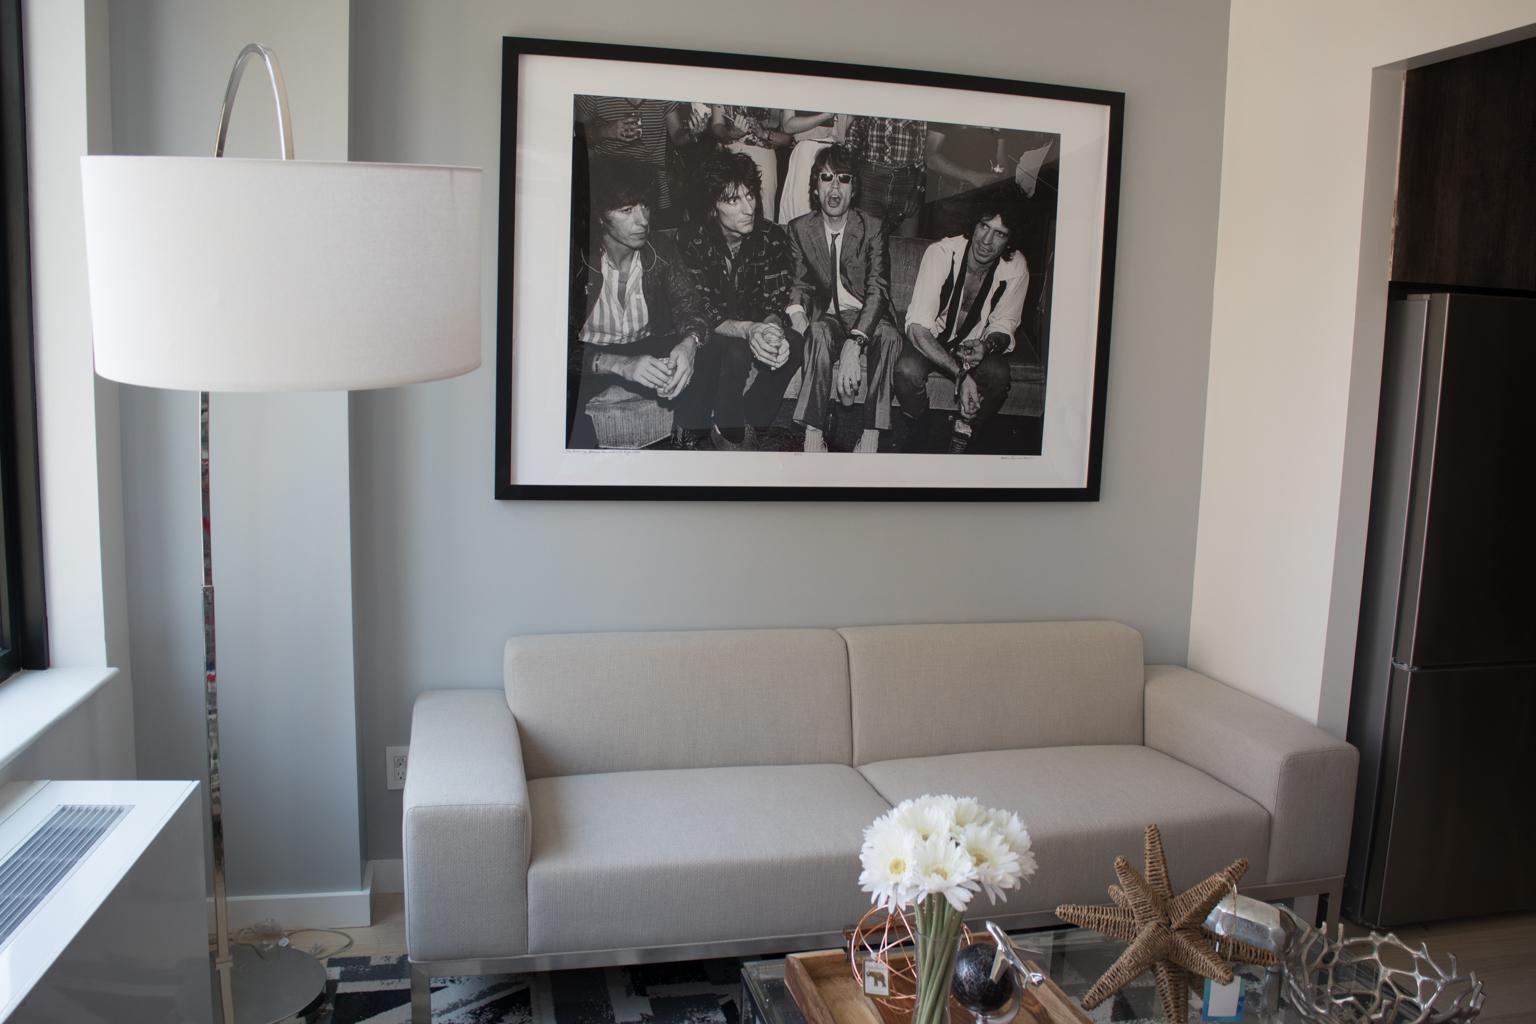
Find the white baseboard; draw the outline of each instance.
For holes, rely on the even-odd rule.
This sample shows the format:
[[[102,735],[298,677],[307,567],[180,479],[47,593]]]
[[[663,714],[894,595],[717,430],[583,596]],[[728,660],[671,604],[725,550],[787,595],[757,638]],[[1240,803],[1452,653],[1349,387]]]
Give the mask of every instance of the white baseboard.
[[[285,931],[310,928],[357,928],[371,926],[372,920],[373,864],[369,863],[360,889],[331,892],[231,896],[226,899],[229,931],[233,934],[269,919]],[[214,929],[213,900],[207,901],[207,918],[210,935]]]
[[[372,874],[373,892],[387,894],[402,894],[404,890],[403,881],[403,859],[396,858],[387,860],[374,860],[367,863]]]

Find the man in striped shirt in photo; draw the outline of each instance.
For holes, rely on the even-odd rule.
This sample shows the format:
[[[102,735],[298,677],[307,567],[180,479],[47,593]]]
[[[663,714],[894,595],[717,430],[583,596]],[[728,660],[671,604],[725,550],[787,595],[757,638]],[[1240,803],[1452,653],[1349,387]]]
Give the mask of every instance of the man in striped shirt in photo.
[[[708,344],[711,334],[698,291],[671,240],[650,230],[655,177],[647,166],[623,158],[596,156],[590,162],[590,243],[586,246],[573,245],[568,375],[567,448],[599,447],[585,404],[593,396],[615,385],[672,405],[679,444],[692,449],[709,434],[709,405],[718,368]]]

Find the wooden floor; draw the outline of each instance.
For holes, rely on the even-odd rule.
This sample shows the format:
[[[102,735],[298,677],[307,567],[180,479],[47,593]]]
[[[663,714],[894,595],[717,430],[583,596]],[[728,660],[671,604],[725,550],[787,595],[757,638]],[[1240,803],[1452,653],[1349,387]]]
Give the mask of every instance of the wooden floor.
[[[1536,914],[1516,914],[1398,929],[1398,937],[1413,946],[1426,942],[1432,955],[1448,968],[1443,955],[1454,954],[1462,971],[1475,971],[1485,984],[1486,1000],[1480,1021],[1536,1023]],[[405,953],[403,897],[397,894],[376,894],[372,928],[346,930],[354,944],[342,956],[397,956]],[[316,935],[315,953],[336,948],[332,935]],[[1363,932],[1362,928],[1346,926],[1355,935]],[[295,935],[297,946],[304,936]]]
[[[1460,971],[1475,972],[1485,985],[1486,1000],[1479,1021],[1536,1023],[1536,914],[1512,914],[1494,917],[1437,923],[1396,929],[1398,937],[1413,947],[1425,942],[1436,962],[1449,969],[1445,954],[1455,954]]]

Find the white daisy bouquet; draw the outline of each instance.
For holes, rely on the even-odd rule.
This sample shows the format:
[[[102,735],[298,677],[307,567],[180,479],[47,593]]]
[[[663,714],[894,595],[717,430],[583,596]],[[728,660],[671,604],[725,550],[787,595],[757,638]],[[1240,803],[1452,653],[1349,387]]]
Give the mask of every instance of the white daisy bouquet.
[[[861,852],[860,887],[871,894],[873,903],[888,910],[912,910],[917,944],[917,1003],[912,1024],[943,1024],[963,915],[973,895],[983,890],[994,904],[1037,871],[1029,834],[1015,813],[981,806],[975,799],[927,795],[902,802],[866,827]]]

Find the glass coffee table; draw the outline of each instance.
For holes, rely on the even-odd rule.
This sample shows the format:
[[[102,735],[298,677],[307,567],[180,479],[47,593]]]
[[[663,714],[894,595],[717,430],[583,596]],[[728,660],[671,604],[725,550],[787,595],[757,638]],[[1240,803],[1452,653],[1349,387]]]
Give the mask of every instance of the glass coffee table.
[[[1077,928],[1059,928],[1015,933],[1011,936],[1025,958],[1035,962],[1076,1003],[1084,994],[1125,949],[1125,944],[1109,940],[1091,931]],[[777,958],[742,962],[742,1024],[807,1024],[785,983],[785,959]],[[1153,975],[1150,970],[1087,1014],[1091,1021],[1123,1024],[1163,1021]],[[1247,988],[1245,1021],[1284,1024],[1297,1020],[1289,1011],[1280,1012],[1254,1003],[1264,1001],[1260,994],[1268,990],[1271,1004],[1279,987],[1278,973],[1247,965],[1234,965],[1238,973],[1245,976]],[[1191,1024],[1201,1020],[1198,1004],[1192,998]]]

